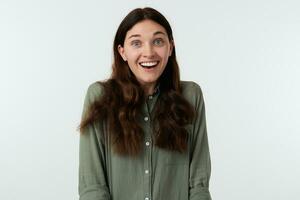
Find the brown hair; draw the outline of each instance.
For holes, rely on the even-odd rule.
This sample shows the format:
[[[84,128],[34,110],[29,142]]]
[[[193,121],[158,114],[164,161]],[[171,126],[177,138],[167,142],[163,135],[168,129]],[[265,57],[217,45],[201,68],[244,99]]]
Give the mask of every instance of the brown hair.
[[[119,26],[116,33],[113,46],[114,60],[112,67],[112,73],[110,78],[104,81],[98,81],[103,87],[103,95],[91,105],[79,124],[80,133],[84,133],[84,129],[91,123],[101,120],[107,120],[108,132],[112,138],[113,151],[120,155],[128,155],[135,156],[141,152],[144,137],[142,128],[138,122],[138,114],[144,101],[145,97],[144,91],[130,69],[127,63],[123,60],[118,51],[118,44],[123,46],[126,34],[136,23],[146,19],[152,20],[164,27],[167,33],[169,41],[174,42],[171,28],[165,17],[155,9],[149,7],[133,9],[123,20]],[[181,94],[179,67],[176,58],[175,47],[174,45],[172,54],[169,58],[165,69],[158,80],[160,93],[154,111],[153,123],[154,121],[153,132],[155,141],[153,141],[156,146],[169,150],[181,152],[187,151],[188,133],[184,126],[191,122],[195,115],[194,109],[185,98]]]

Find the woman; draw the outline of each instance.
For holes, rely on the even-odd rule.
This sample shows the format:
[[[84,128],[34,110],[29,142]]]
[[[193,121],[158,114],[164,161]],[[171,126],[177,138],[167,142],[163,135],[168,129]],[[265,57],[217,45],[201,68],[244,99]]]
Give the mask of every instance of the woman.
[[[121,23],[116,33],[113,46],[114,58],[112,75],[108,80],[95,82],[89,85],[85,98],[80,126],[79,191],[80,200],[210,200],[209,183],[211,167],[206,126],[204,102],[202,92],[198,84],[191,81],[181,81],[175,51],[174,41],[171,28],[164,16],[153,8],[146,7],[132,10]]]

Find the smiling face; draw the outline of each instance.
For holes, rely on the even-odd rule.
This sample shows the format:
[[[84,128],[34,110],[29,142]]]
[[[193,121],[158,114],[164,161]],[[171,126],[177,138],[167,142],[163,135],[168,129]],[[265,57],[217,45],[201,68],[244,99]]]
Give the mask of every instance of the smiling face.
[[[164,27],[157,23],[151,20],[144,20],[134,25],[129,31],[128,29],[124,42],[124,46],[119,45],[118,50],[124,61],[127,61],[129,67],[141,85],[143,86],[147,93],[152,93],[158,79],[164,70],[168,61],[169,56],[172,55],[173,43],[169,41],[167,33]]]

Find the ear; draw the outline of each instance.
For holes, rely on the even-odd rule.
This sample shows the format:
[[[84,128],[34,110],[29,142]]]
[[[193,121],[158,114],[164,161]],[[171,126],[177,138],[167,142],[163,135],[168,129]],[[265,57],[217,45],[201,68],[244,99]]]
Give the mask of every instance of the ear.
[[[174,45],[174,43],[172,39],[170,42],[170,51],[169,56],[171,56],[173,51]]]
[[[126,63],[127,59],[124,52],[124,47],[122,47],[119,43],[118,47],[118,51],[121,56]]]

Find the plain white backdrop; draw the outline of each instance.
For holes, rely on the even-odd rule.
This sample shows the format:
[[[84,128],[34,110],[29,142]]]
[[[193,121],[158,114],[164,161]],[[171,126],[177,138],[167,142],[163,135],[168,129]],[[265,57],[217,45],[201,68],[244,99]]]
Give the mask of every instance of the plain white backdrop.
[[[149,1],[137,0],[133,1],[59,0],[46,1],[36,0],[0,0],[0,82],[1,96],[0,101],[1,119],[0,170],[0,199],[11,200],[25,199],[30,200],[78,199],[78,146],[79,138],[75,128],[79,125],[85,92],[90,83],[107,78],[111,72],[113,38],[118,25],[128,12],[137,7],[151,6],[164,14],[173,28],[177,56],[180,67],[182,80],[193,80],[201,86],[205,99],[209,142],[212,161],[212,171],[210,185],[211,196],[215,200],[277,200],[298,199],[300,195],[299,187],[300,173],[300,116],[300,5],[299,1],[260,0],[246,1],[235,0],[221,1]]]

